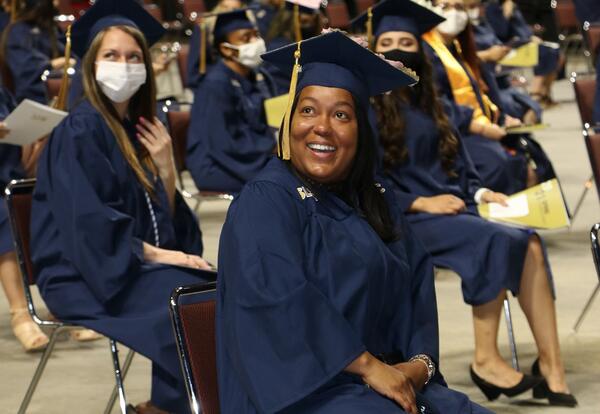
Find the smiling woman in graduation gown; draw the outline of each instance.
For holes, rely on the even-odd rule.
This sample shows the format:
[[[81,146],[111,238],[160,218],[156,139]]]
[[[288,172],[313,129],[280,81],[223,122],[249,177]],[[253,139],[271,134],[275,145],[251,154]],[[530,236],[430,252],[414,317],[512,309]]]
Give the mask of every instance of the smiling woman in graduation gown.
[[[144,47],[143,35],[152,43],[162,36],[163,28],[133,0],[98,0],[73,27],[73,49],[85,56],[82,66],[86,97],[54,130],[40,159],[32,209],[31,246],[38,287],[51,312],[61,320],[83,325],[118,341],[152,360],[152,404],[168,412],[186,413],[189,409],[168,310],[168,301],[173,288],[207,280],[197,269],[203,267],[201,234],[194,216],[174,187],[172,158],[159,158],[155,150],[171,149],[163,126],[149,115],[155,107],[153,80],[148,49]],[[133,90],[131,98],[120,97],[101,80],[100,71],[110,68],[145,68],[145,74],[137,90],[124,85],[117,92]],[[111,128],[118,122],[138,161],[137,169],[118,134],[120,130]],[[127,111],[123,118],[109,115],[119,109]],[[152,155],[152,163],[143,160],[143,153]],[[100,102],[114,106],[109,111]],[[150,186],[140,178],[147,177]]]
[[[220,241],[217,323],[217,361],[221,412],[225,414],[275,413],[403,413],[407,408],[392,391],[384,398],[379,382],[355,368],[361,358],[367,358],[393,376],[399,363],[423,369],[422,361],[405,362],[415,355],[426,356],[433,366],[439,366],[436,300],[430,259],[400,215],[391,213],[376,231],[372,221],[373,206],[362,204],[369,197],[387,212],[395,197],[373,174],[375,151],[366,116],[369,96],[410,81],[407,76],[340,33],[334,32],[302,42],[302,70],[298,83],[298,108],[291,118],[303,116],[303,120],[293,121],[290,136],[291,161],[286,161],[286,137],[283,133],[280,157],[272,159],[258,176],[248,183],[230,207]],[[308,102],[313,102],[315,108],[333,103],[338,95],[323,98],[330,90],[332,94],[351,93],[357,106],[359,138],[351,175],[341,181],[320,183],[310,167],[301,172],[302,158],[304,144],[318,141],[342,151],[342,139],[334,130],[341,127],[339,121],[328,121],[329,110],[312,108],[315,114],[328,113],[312,118]],[[466,396],[448,389],[441,375],[428,370],[429,383],[419,389],[416,399],[420,412],[439,413],[484,413],[488,411],[470,402]],[[289,70],[296,44],[265,55],[265,59]],[[317,122],[316,117],[321,120],[306,138],[296,135],[304,123]],[[367,182],[359,194],[355,189],[359,179],[354,174],[365,174]],[[340,174],[336,167],[322,167],[329,178]],[[358,211],[357,204],[371,210]],[[344,120],[343,112],[334,116]]]
[[[195,91],[188,134],[186,164],[198,188],[205,190],[236,192],[262,168],[272,154],[275,146],[274,132],[266,123],[263,101],[275,95],[275,86],[268,74],[259,69],[260,53],[264,52],[264,42],[246,14],[252,12],[246,9],[218,14],[214,29],[215,47],[221,55],[220,60],[211,68]],[[252,52],[248,56],[240,58],[241,47]]]

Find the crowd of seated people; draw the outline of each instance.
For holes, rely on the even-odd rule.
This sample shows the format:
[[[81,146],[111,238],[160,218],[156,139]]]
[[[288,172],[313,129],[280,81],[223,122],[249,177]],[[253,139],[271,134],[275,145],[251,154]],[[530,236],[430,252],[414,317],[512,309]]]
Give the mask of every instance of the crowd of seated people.
[[[488,400],[530,392],[552,405],[575,407],[578,403],[568,386],[558,335],[554,286],[544,241],[534,230],[509,227],[481,218],[477,206],[490,203],[505,205],[509,195],[556,177],[550,158],[531,133],[508,134],[511,127],[542,123],[544,109],[553,105],[552,87],[563,58],[554,44],[556,30],[541,11],[512,0],[384,0],[355,15],[346,32],[328,29],[327,2],[282,0],[224,0],[210,3],[211,11],[191,24],[185,86],[193,92],[184,161],[198,189],[234,194],[221,235],[217,270],[202,257],[204,248],[198,220],[178,191],[172,137],[157,113],[156,73],[150,48],[165,37],[165,29],[137,0],[96,0],[65,34],[56,23],[57,0],[22,0],[2,3],[0,48],[0,119],[4,119],[24,98],[51,105],[44,79],[75,66],[68,114],[49,136],[25,148],[0,143],[0,183],[4,188],[10,180],[36,176],[31,223],[31,249],[37,285],[48,309],[56,318],[83,327],[72,334],[77,341],[112,338],[152,360],[151,399],[134,407],[138,413],[188,413],[189,406],[166,304],[174,287],[217,279],[217,369],[222,413],[484,413],[491,412],[448,386],[441,371],[434,267],[452,269],[461,279],[463,300],[472,310],[475,346],[469,375]],[[28,314],[4,202],[0,204],[0,278],[10,306],[12,330],[26,351],[43,350],[49,340]],[[528,374],[516,370],[500,356],[497,343],[499,316],[508,291],[518,299],[536,343],[537,356]],[[514,85],[510,68],[500,63],[513,48],[529,43],[537,44],[539,56],[529,91]],[[265,101],[289,94],[279,129],[266,122]],[[0,140],[10,131],[0,122]],[[71,58],[65,57],[65,45],[71,42]],[[582,14],[588,3],[575,1]]]

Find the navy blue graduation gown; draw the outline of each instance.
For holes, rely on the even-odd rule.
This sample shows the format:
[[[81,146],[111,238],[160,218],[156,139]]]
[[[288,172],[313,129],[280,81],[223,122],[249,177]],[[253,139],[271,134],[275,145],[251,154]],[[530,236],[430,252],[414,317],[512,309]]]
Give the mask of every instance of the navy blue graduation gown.
[[[274,65],[268,62],[262,62],[261,68],[269,74],[275,83],[276,95],[285,94],[289,92],[289,88],[291,77],[291,73],[282,71]],[[267,50],[270,51],[274,50],[292,43],[293,42],[285,37],[281,36],[270,40],[267,44]]]
[[[199,26],[195,24],[190,38],[189,47],[189,51],[186,70],[187,79],[184,86],[193,90],[197,88],[204,75],[200,73],[200,56],[201,38],[202,34]],[[216,63],[217,59],[213,57],[212,46],[207,40],[206,49],[206,69],[205,74]]]
[[[51,70],[50,60],[64,55],[64,44],[61,36],[56,29],[57,42],[56,46],[58,55],[54,57],[49,35],[36,27],[24,22],[19,22],[11,26],[7,35],[5,58],[12,80],[15,98],[19,102],[26,98],[45,104],[48,100],[46,87],[40,76],[47,70]]]
[[[401,354],[406,358],[423,352],[438,362],[438,336],[436,302],[432,266],[429,256],[398,213],[395,217],[400,238],[388,244],[384,243],[364,219],[338,197],[326,190],[312,195],[281,159],[273,158],[256,178],[246,185],[230,207],[220,240],[217,306],[217,363],[221,414],[287,413],[318,414],[333,413],[404,413],[399,406],[366,387],[359,377],[344,372],[345,367],[366,350],[374,354]],[[439,372],[420,393],[438,413],[471,413],[488,411],[470,402],[464,395],[448,389]],[[386,192],[391,204],[393,193]]]
[[[268,4],[260,0],[254,0],[249,4],[254,10],[254,14],[257,26],[260,33],[263,38],[266,38],[270,29],[271,24],[279,9],[278,7]]]
[[[40,292],[51,312],[60,319],[82,325],[113,338],[153,360],[152,402],[161,408],[176,413],[190,412],[168,311],[168,300],[174,287],[205,281],[201,273],[190,269],[146,262],[143,257],[143,241],[155,245],[155,237],[151,214],[143,188],[127,163],[111,131],[102,116],[85,100],[71,112],[54,130],[40,158],[32,209],[31,234],[32,257]],[[172,213],[162,183],[158,179],[152,205],[156,220],[160,247],[195,254],[202,254],[201,234],[194,216],[178,193]],[[134,140],[135,127],[126,120],[125,127]]]
[[[198,188],[209,190],[232,192],[239,192],[244,184],[256,175],[271,156],[276,143],[274,131],[266,124],[263,103],[265,99],[274,96],[274,86],[269,76],[262,72],[256,74],[257,79],[251,80],[236,73],[220,61],[207,74],[195,91],[188,134],[186,164]]]
[[[574,0],[576,14],[580,22],[582,23],[586,21],[597,24],[600,23],[600,9],[597,0]],[[596,62],[596,89],[593,113],[593,120],[596,124],[600,124],[600,53],[597,53]]]
[[[441,165],[439,150],[439,134],[433,118],[411,106],[401,104],[405,122],[405,143],[408,150],[408,159],[402,164],[387,172],[388,178],[397,192],[399,209],[404,212],[413,229],[433,258],[433,263],[437,266],[451,269],[460,276],[464,301],[471,305],[480,305],[495,299],[503,288],[518,293],[529,238],[534,232],[509,227],[484,220],[478,215],[474,199],[475,192],[481,187],[480,180],[468,154],[461,143],[453,167],[456,177],[450,177]],[[407,213],[416,198],[437,196],[443,194],[451,194],[464,200],[468,211],[455,215],[437,215],[425,213]]]
[[[433,65],[434,77],[438,92],[443,99],[444,106],[451,122],[464,138],[463,142],[474,164],[483,185],[495,191],[511,194],[525,188],[527,175],[527,160],[522,154],[510,152],[498,141],[492,140],[477,134],[469,133],[469,127],[472,120],[473,112],[472,108],[456,103],[444,65],[435,52],[426,42],[422,42],[425,51]],[[471,83],[481,105],[481,94],[478,83],[471,79]]]
[[[0,190],[3,198],[5,186],[13,179],[19,179],[24,177],[25,173],[21,164],[21,147],[7,144],[2,144],[0,139]],[[0,256],[14,250],[12,234],[8,217],[8,213],[6,205],[3,199],[0,202]],[[12,97],[4,88],[0,86],[0,120],[4,119],[15,108],[15,103]]]
[[[2,10],[1,12],[0,10],[0,33],[3,32],[10,22],[10,13],[8,13]]]
[[[503,14],[501,4],[494,2],[488,2],[485,7],[485,14],[488,21],[501,41],[506,42],[516,39],[521,39],[525,40],[531,38],[533,33],[520,11],[516,7],[510,19],[506,19]],[[557,70],[558,63],[560,56],[560,50],[539,44],[539,59],[538,64],[534,68],[534,75],[541,76],[547,75]]]

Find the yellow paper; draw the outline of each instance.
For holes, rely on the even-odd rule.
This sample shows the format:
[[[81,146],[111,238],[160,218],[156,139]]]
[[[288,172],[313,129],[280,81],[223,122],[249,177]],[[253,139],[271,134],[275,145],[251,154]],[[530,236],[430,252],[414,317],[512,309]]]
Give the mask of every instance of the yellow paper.
[[[478,206],[479,215],[488,220],[516,226],[537,229],[558,229],[570,226],[570,221],[560,187],[556,179],[552,179],[513,195],[509,197],[509,207],[503,207],[496,203],[482,204]]]
[[[284,94],[273,98],[266,99],[264,102],[265,113],[266,113],[267,124],[271,127],[279,129],[283,120],[288,103],[288,94]]]
[[[538,55],[539,45],[532,42],[530,42],[518,48],[511,50],[499,63],[504,66],[521,67],[532,67],[537,65],[539,59]]]
[[[507,135],[508,134],[516,134],[531,133],[536,131],[543,130],[549,127],[549,124],[539,123],[538,124],[524,125],[522,125],[514,127],[510,127],[506,128]]]

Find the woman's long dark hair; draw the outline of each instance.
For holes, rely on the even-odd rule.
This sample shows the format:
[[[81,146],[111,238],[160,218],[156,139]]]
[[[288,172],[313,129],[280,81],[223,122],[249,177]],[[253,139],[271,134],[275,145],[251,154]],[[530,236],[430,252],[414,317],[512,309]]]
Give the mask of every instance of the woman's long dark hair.
[[[352,163],[348,177],[341,183],[335,186],[335,193],[364,217],[382,240],[387,243],[396,240],[399,236],[381,188],[375,186],[375,173],[377,161],[377,147],[366,112],[354,96],[357,120],[358,140],[355,158]],[[309,188],[318,194],[320,188],[315,188],[309,184]],[[297,100],[296,98],[291,115],[295,114]]]
[[[384,147],[383,166],[386,172],[391,170],[407,161],[409,155],[407,150],[405,136],[406,132],[404,114],[400,106],[401,101],[411,104],[432,117],[440,136],[438,148],[442,166],[448,175],[452,177],[456,176],[454,169],[454,162],[457,156],[459,143],[438,96],[434,85],[432,65],[420,45],[419,52],[421,63],[419,74],[419,82],[411,88],[407,87],[398,89],[388,94],[380,95],[373,99],[373,104],[376,111],[381,145]],[[411,89],[414,100],[411,100]]]

